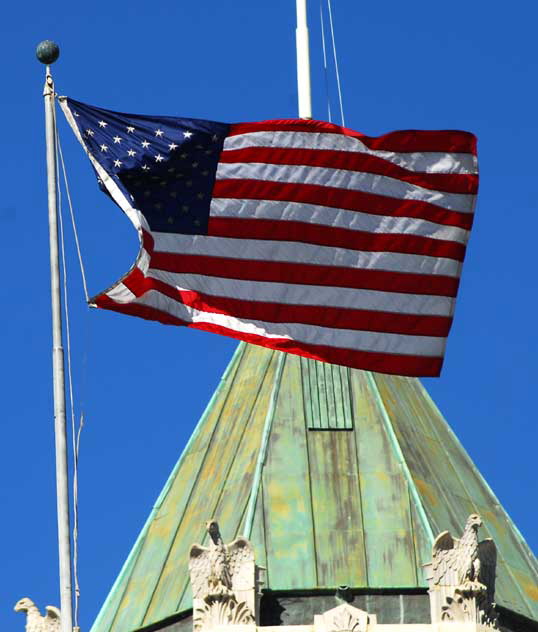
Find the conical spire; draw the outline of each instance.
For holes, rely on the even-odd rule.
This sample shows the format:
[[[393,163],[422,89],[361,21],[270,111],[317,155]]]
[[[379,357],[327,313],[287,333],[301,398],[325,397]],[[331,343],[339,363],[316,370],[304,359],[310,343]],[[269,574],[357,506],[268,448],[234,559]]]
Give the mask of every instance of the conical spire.
[[[171,475],[92,628],[92,632],[130,632],[192,607],[187,567],[190,545],[205,540],[205,520],[217,518],[226,542],[241,534],[252,539],[258,564],[266,568],[266,587],[272,590],[313,591],[343,585],[364,589],[426,589],[423,565],[430,561],[433,538],[445,528],[458,535],[469,513],[480,513],[484,522],[483,536],[494,538],[498,551],[496,602],[503,607],[538,621],[538,566],[536,559],[418,380],[359,371],[240,344],[202,418]]]

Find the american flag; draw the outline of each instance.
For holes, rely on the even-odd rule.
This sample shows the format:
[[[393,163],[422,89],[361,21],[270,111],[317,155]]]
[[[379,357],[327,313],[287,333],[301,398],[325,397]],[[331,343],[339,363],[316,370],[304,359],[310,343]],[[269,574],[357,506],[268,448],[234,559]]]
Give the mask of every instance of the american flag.
[[[112,112],[62,97],[59,103],[95,169],[101,188],[120,206],[138,230],[142,249],[129,274],[90,301],[96,306],[157,321],[224,334],[245,341],[333,363],[393,374],[433,376],[440,373],[473,215],[478,182],[475,136],[463,131],[398,131],[374,138],[330,123],[311,120],[276,120],[253,123],[227,124],[195,119],[144,116]]]

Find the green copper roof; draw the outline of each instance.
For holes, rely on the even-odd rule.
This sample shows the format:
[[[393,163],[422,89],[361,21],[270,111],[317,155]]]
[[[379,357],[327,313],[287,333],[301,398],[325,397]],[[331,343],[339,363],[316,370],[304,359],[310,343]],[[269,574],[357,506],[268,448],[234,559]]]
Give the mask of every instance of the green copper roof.
[[[496,601],[501,605],[538,621],[538,565],[534,556],[417,379],[382,375],[325,364],[249,345],[241,344],[158,500],[92,628],[92,632],[130,632],[192,607],[187,566],[191,543],[205,541],[204,521],[216,517],[226,542],[243,533],[253,541],[258,564],[267,568],[267,587],[273,590],[307,590],[345,585],[375,589],[425,587],[422,565],[430,560],[432,538],[446,528],[459,536],[469,513],[478,512],[485,522],[480,536],[494,538],[499,551]]]

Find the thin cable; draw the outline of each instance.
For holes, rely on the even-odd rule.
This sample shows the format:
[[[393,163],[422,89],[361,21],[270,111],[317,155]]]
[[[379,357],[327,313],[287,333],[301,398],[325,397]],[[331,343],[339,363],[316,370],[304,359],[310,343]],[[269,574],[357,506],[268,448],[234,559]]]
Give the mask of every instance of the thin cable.
[[[326,50],[325,35],[325,30],[323,14],[323,9],[322,0],[320,0],[320,10],[321,32],[322,44],[323,58],[324,74],[326,94],[327,101],[328,117],[329,122],[332,122],[332,117],[330,100],[329,89],[328,77],[327,62]]]
[[[58,214],[59,220],[63,284],[67,361],[69,400],[70,408],[73,463],[73,573],[75,585],[74,595],[75,599],[74,618],[74,626],[78,628],[78,615],[80,590],[78,579],[78,458],[77,437],[80,433],[76,430],[74,409],[75,411],[72,377],[71,345],[67,282],[67,269],[65,257],[65,249],[64,230],[62,213],[61,192],[58,181]]]
[[[333,53],[337,82],[338,91],[342,126],[345,126],[345,121],[344,116],[342,94],[337,57],[333,21],[331,4],[331,0],[327,0],[327,4],[328,8],[330,25]]]
[[[74,612],[74,627],[78,628],[78,617],[80,590],[78,575],[78,458],[80,442],[80,434],[83,422],[82,418],[77,432],[75,421],[75,411],[72,374],[71,343],[67,275],[67,268],[66,261],[61,189],[59,177],[57,175],[58,207],[58,213],[61,253],[63,280],[66,348],[67,354],[68,383],[71,423],[71,430],[73,458],[73,574],[75,587],[74,594],[75,605]],[[56,124],[56,172],[59,173],[59,139]]]
[[[84,413],[81,412],[79,423],[73,450],[75,467],[74,466],[73,489],[74,521],[73,528],[73,540],[74,544],[73,569],[75,588],[75,598],[74,621],[75,627],[79,628],[78,617],[80,594],[80,589],[78,573],[78,469],[80,446],[81,433],[84,425]],[[72,423],[74,424],[74,414]]]
[[[61,163],[65,186],[70,212],[71,221],[74,234],[77,252],[84,290],[86,300],[87,304],[89,301],[89,297],[84,266],[82,258],[80,246],[71,197],[63,155],[60,142],[58,136],[57,145]]]

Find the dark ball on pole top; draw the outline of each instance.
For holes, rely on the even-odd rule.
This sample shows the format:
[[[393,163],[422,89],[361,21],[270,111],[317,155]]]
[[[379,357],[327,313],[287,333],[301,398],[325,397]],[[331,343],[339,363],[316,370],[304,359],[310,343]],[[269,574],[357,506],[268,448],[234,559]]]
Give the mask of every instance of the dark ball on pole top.
[[[37,58],[40,62],[44,64],[49,65],[53,63],[58,59],[60,52],[58,45],[54,42],[50,40],[44,40],[38,44],[36,50],[36,54]]]

